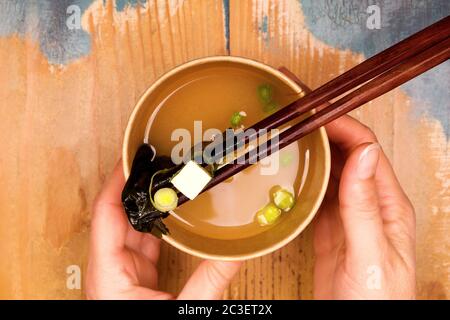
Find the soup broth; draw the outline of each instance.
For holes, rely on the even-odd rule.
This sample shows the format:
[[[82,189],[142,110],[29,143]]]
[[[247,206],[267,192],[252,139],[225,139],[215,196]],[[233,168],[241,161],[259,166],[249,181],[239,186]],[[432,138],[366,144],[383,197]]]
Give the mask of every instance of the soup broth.
[[[273,100],[281,107],[299,98],[292,90],[278,80],[270,78],[258,71],[230,66],[220,66],[196,71],[185,75],[161,94],[160,100],[149,120],[144,141],[154,145],[159,155],[171,156],[172,148],[180,141],[170,141],[175,129],[183,128],[189,131],[192,138],[190,145],[194,144],[194,128],[194,121],[201,121],[202,133],[213,127],[222,131],[230,127],[230,119],[235,112],[246,112],[242,122],[244,127],[248,127],[269,115],[258,94],[258,87],[266,83],[272,88]],[[239,239],[253,236],[271,229],[274,225],[261,226],[255,218],[257,211],[271,201],[270,194],[274,187],[280,186],[294,194],[296,201],[293,209],[283,213],[275,225],[284,219],[289,215],[298,214],[298,206],[302,205],[302,185],[308,173],[310,155],[312,151],[312,142],[309,136],[283,149],[270,157],[279,157],[278,170],[273,174],[265,175],[263,170],[269,170],[267,161],[253,165],[228,180],[201,194],[196,198],[175,209],[165,221],[169,229],[175,225],[205,237],[219,239]]]

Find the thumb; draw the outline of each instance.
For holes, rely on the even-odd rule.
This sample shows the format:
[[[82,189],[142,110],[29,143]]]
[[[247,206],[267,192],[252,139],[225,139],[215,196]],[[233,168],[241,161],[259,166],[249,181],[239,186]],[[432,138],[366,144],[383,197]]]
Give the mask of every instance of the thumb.
[[[238,272],[242,263],[241,261],[212,261],[206,260],[201,263],[190,278],[178,297],[181,300],[189,300],[193,299],[198,300],[206,300],[221,299],[224,292],[237,272]]]
[[[376,173],[381,151],[380,145],[377,143],[370,144],[366,143],[355,148],[349,156],[344,167],[341,178],[339,196],[340,215],[342,220],[344,231],[346,247],[349,254],[359,257],[358,261],[363,261],[366,263],[375,263],[383,252],[382,247],[384,242],[383,227],[375,178]]]

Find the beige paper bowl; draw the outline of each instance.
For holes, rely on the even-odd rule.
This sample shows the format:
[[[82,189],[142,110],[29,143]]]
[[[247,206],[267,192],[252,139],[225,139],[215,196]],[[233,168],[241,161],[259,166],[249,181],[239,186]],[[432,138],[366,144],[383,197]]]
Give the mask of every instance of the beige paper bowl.
[[[272,252],[282,247],[299,235],[309,224],[317,212],[325,194],[330,172],[330,152],[328,139],[325,130],[321,128],[303,139],[311,139],[310,143],[314,144],[314,151],[311,155],[309,173],[304,183],[301,193],[301,204],[296,205],[296,210],[277,224],[266,231],[244,239],[225,240],[205,237],[182,228],[178,225],[171,225],[167,222],[171,234],[162,238],[175,247],[185,252],[205,259],[228,260],[242,260],[261,256]],[[148,120],[156,105],[156,101],[169,83],[173,84],[181,75],[201,69],[219,66],[238,66],[244,68],[256,69],[275,79],[295,94],[301,92],[299,86],[282,73],[271,67],[255,61],[239,57],[217,56],[195,60],[182,65],[168,72],[147,89],[137,103],[130,117],[126,130],[123,145],[123,165],[125,177],[129,176],[132,161],[136,151],[143,142]]]

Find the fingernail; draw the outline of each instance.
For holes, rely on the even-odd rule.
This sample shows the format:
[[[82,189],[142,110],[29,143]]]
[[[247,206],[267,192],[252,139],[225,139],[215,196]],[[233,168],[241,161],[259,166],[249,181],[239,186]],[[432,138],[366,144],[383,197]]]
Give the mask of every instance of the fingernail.
[[[358,165],[357,172],[359,179],[364,180],[371,178],[375,175],[376,170],[379,158],[380,150],[380,146],[378,143],[374,143],[366,147],[366,149],[362,152],[360,156]]]

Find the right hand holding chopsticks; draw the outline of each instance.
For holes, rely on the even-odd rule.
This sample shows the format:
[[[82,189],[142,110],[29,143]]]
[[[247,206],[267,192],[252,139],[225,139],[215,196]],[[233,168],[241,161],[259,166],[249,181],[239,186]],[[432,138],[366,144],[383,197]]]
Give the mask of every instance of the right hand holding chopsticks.
[[[401,187],[387,158],[377,142],[374,134],[362,124],[348,116],[344,116],[325,126],[332,144],[332,173],[326,199],[321,209],[315,226],[314,243],[316,258],[314,281],[314,298],[325,299],[410,299],[415,297],[415,222],[414,209]]]

